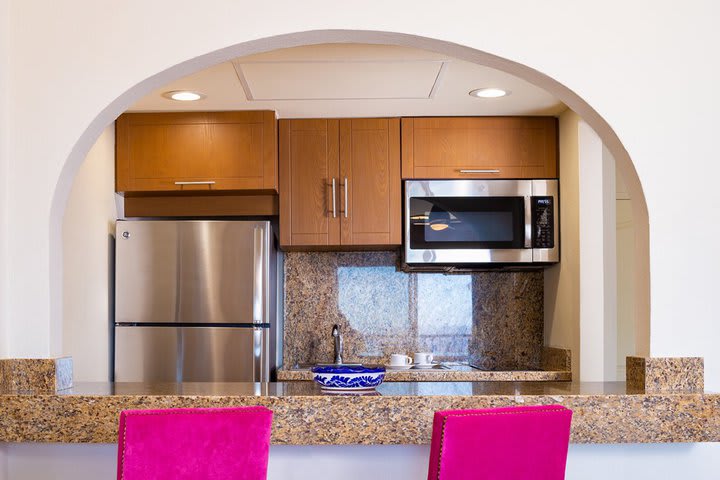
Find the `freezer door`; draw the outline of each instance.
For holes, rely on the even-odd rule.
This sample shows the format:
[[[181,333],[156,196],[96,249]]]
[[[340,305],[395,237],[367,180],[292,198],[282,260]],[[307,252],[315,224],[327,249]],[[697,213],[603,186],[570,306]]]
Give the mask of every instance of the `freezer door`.
[[[115,382],[269,382],[268,328],[247,328],[231,327],[115,326]]]
[[[191,323],[237,324],[244,323],[270,323],[272,311],[269,307],[273,299],[275,276],[271,266],[274,245],[269,222],[263,221],[118,221],[116,227],[116,323]]]

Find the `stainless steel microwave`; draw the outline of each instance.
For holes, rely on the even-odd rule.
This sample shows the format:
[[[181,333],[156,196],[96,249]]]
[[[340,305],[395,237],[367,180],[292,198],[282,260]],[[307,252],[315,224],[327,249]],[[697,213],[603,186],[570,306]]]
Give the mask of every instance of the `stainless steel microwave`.
[[[409,267],[436,265],[470,267],[490,264],[505,265],[538,265],[559,262],[558,185],[558,180],[409,180],[405,182],[404,241],[404,260]]]

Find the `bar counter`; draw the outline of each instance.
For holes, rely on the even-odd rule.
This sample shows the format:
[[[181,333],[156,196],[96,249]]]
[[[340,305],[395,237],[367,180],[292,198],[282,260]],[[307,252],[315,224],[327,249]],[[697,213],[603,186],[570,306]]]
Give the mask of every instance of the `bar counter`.
[[[623,383],[533,382],[392,382],[383,384],[368,394],[326,394],[313,382],[296,381],[272,383],[192,383],[170,384],[133,383],[80,383],[69,389],[53,393],[29,392],[0,392],[0,442],[116,443],[118,415],[122,409],[142,409],[263,405],[274,411],[272,443],[291,445],[400,444],[428,444],[431,438],[433,413],[437,410],[486,408],[517,405],[561,404],[573,410],[571,442],[576,443],[720,442],[720,394],[695,391],[646,394],[643,390],[634,390]]]

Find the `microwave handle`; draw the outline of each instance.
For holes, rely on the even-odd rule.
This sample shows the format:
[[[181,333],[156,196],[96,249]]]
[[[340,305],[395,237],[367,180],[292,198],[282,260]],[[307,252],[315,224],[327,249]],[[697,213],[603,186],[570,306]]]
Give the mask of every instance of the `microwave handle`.
[[[533,228],[532,223],[531,200],[532,197],[526,195],[524,198],[525,222],[525,233],[524,248],[532,248],[532,232]]]

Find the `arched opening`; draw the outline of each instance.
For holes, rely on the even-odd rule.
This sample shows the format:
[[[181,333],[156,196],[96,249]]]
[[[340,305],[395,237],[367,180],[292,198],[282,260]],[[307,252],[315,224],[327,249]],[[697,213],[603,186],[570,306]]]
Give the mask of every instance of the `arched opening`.
[[[103,128],[111,123],[135,101],[149,92],[185,75],[234,58],[296,46],[332,43],[357,43],[406,46],[443,54],[462,60],[490,67],[511,74],[545,90],[559,99],[580,117],[598,136],[614,159],[618,170],[625,181],[627,190],[632,199],[632,216],[635,229],[634,261],[635,335],[635,353],[639,355],[649,354],[649,279],[648,218],[646,205],[639,179],[627,152],[610,126],[590,105],[566,87],[549,77],[527,66],[474,49],[437,40],[414,36],[384,32],[331,30],[295,33],[238,44],[188,61],[156,74],[123,93],[97,116],[76,144],[64,167],[53,198],[51,232],[58,232],[72,182],[82,162]],[[54,244],[51,253],[51,266],[54,300],[59,302],[62,280],[59,274],[62,269],[62,249]],[[59,324],[60,319],[51,319],[54,325]],[[62,310],[54,308],[55,313]]]

